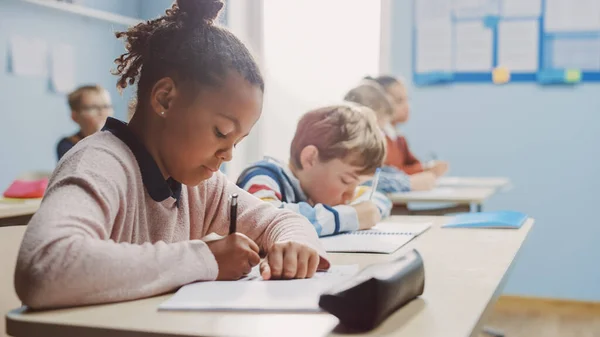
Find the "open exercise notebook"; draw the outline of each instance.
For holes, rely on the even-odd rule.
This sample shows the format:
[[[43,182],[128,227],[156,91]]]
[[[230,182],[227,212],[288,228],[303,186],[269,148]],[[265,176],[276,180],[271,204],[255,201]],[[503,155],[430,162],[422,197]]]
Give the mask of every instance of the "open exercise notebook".
[[[327,252],[350,253],[375,253],[388,254],[392,253],[431,227],[431,223],[413,223],[407,224],[382,222],[368,230],[355,231],[327,237],[320,238]]]
[[[317,272],[311,279],[289,280],[279,280],[263,281],[257,265],[248,276],[238,281],[221,281],[199,282],[183,286],[171,298],[159,305],[159,310],[187,310],[192,311],[196,310],[229,311],[275,311],[314,312],[322,311],[318,304],[320,295],[335,285],[346,281],[358,272],[358,265],[332,265],[328,272]]]

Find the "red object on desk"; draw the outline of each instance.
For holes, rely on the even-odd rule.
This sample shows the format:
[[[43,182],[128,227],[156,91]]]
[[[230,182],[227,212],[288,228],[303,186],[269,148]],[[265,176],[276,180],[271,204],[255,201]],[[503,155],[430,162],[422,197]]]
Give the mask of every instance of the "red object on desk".
[[[48,184],[48,178],[41,178],[43,179],[31,180],[22,180],[18,179],[13,182],[4,193],[3,196],[6,198],[42,198],[47,188]]]

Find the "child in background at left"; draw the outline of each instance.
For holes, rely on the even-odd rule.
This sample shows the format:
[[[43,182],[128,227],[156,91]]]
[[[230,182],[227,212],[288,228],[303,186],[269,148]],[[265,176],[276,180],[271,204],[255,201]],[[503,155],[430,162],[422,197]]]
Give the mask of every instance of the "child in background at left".
[[[113,110],[110,96],[107,90],[98,85],[87,85],[78,88],[68,95],[68,102],[71,112],[71,119],[79,125],[79,131],[75,134],[71,136],[63,138],[58,142],[56,151],[58,160],[62,159],[63,155],[84,138],[99,131],[104,125],[107,118],[113,115]]]
[[[389,97],[376,82],[368,80],[364,80],[356,87],[350,90],[346,95],[344,99],[370,108],[374,111],[377,118],[379,127],[384,131],[389,125],[394,116],[394,109]],[[436,176],[430,172],[422,172],[411,175],[408,175],[399,169],[388,165],[382,167],[380,179],[377,189],[384,193],[391,193],[426,190],[430,190],[435,186]],[[386,132],[386,142],[389,147],[389,140]],[[388,148],[388,152],[392,150]]]

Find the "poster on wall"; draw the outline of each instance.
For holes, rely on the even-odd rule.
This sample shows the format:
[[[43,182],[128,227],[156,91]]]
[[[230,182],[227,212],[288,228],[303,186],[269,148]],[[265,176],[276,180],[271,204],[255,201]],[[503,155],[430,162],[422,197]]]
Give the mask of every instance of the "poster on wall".
[[[413,21],[413,79],[416,85],[428,85],[450,82],[489,83],[502,84],[514,82],[536,82],[542,84],[572,84],[582,82],[600,82],[600,0],[416,0]]]
[[[57,93],[61,93],[66,94],[75,89],[76,81],[75,75],[76,64],[75,51],[73,46],[66,44],[58,44],[51,47],[51,88]]]
[[[48,46],[46,41],[38,38],[30,38],[17,35],[14,35],[9,38],[9,53],[8,57],[9,65],[9,72],[17,76],[36,77],[46,77],[48,73],[48,54],[47,50]]]

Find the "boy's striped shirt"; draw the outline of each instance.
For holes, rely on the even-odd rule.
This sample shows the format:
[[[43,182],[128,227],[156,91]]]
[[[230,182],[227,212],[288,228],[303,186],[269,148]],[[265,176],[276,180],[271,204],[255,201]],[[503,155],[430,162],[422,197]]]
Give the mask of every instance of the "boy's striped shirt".
[[[267,157],[246,169],[238,179],[237,185],[255,196],[280,208],[292,210],[306,217],[313,225],[319,236],[324,236],[359,229],[358,219],[355,209],[349,205],[341,205],[331,206],[322,204],[310,205],[307,201],[307,196],[302,190],[299,181],[284,163]],[[392,205],[388,198],[380,193],[375,193],[373,201],[379,209],[383,217],[389,216]],[[367,187],[363,186],[358,188],[354,199],[350,205],[368,200],[370,193],[364,193],[371,190]]]

